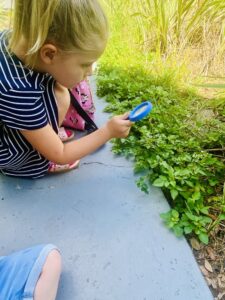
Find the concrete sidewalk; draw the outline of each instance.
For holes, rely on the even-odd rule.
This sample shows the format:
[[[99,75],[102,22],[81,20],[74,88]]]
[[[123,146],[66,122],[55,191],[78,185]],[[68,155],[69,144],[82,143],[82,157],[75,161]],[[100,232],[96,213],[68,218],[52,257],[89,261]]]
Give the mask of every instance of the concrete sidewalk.
[[[75,170],[70,173],[52,176],[37,180],[27,180],[11,178],[0,176],[0,238],[0,255],[7,255],[13,251],[40,243],[54,243],[61,249],[64,263],[63,271],[57,300],[198,300],[212,300],[213,298],[201,274],[190,249],[184,238],[178,239],[165,228],[159,216],[161,212],[167,211],[169,207],[161,191],[152,187],[149,195],[145,195],[136,187],[132,163],[121,157],[115,157],[110,150],[112,145],[108,144],[97,152],[82,160],[79,170]],[[103,100],[95,99],[97,110],[97,124],[102,125],[109,116],[101,112],[104,106]]]

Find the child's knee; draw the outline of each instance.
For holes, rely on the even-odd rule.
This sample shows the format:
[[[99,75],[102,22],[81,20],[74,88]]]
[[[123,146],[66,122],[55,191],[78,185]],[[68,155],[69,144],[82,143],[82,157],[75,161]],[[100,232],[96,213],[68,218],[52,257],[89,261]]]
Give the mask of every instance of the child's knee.
[[[58,250],[54,249],[48,255],[45,264],[43,268],[43,272],[52,272],[56,274],[60,274],[61,273],[62,265],[62,260],[61,255]]]

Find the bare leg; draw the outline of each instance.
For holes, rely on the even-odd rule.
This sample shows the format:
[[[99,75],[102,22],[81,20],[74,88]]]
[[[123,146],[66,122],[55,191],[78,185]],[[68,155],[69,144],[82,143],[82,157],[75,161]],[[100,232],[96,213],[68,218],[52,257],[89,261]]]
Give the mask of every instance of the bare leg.
[[[61,125],[64,119],[69,107],[70,103],[70,96],[67,88],[63,87],[63,86],[56,82],[54,89],[55,94],[57,101],[58,111],[59,121],[58,119],[59,125],[59,126]]]
[[[34,293],[34,300],[55,300],[57,292],[58,286],[61,270],[61,257],[60,253],[56,250],[52,250],[49,254],[44,265],[41,275],[37,283]]]

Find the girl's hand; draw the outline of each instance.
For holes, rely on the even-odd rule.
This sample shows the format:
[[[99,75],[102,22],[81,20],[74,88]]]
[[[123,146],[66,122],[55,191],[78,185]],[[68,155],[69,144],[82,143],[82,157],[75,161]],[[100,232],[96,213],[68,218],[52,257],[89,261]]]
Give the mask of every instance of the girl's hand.
[[[125,113],[125,114],[112,117],[106,124],[105,127],[109,134],[110,138],[124,138],[128,136],[132,123],[131,121],[127,119],[129,115],[129,113]]]

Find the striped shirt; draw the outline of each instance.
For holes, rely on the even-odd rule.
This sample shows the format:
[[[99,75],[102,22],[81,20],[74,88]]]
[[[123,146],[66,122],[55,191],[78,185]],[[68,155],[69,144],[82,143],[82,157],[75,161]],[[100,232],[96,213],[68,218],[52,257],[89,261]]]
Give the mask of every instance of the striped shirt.
[[[27,140],[23,136],[20,132],[22,130],[32,130],[42,128],[48,124],[51,125],[55,132],[58,132],[58,113],[56,101],[54,94],[54,88],[55,80],[49,74],[36,72],[24,66],[22,62],[13,54],[8,51],[7,45],[9,32],[5,31],[0,34],[0,171],[6,175],[27,177],[30,178],[36,178],[44,176],[48,169],[49,161],[44,158],[41,154],[37,152]]]

